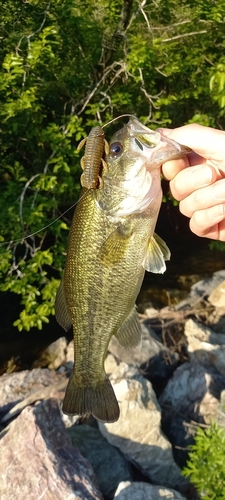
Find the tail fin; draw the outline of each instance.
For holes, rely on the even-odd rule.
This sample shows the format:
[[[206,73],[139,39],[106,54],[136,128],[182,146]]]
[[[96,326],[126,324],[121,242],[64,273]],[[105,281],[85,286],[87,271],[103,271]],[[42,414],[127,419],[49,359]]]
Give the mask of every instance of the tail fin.
[[[68,415],[83,415],[91,413],[95,418],[103,422],[114,422],[118,420],[119,416],[119,407],[112,385],[107,377],[96,386],[79,387],[76,381],[76,376],[73,372],[69,380],[62,408],[63,412]]]

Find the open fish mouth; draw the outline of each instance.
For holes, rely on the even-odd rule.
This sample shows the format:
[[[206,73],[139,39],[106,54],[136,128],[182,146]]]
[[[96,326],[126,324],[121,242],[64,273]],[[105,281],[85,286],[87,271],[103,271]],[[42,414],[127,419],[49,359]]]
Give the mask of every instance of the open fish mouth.
[[[158,130],[154,131],[150,129],[144,125],[136,118],[131,118],[128,123],[127,127],[130,135],[134,137],[140,149],[143,148],[143,149],[147,148],[151,157],[152,166],[158,166],[167,161],[179,158],[188,154],[191,150],[189,147],[182,145],[175,141],[167,137],[162,134]]]

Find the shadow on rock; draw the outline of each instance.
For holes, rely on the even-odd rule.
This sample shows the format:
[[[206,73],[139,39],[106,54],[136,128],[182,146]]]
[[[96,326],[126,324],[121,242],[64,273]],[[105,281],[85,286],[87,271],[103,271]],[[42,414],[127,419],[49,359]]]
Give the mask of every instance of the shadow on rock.
[[[205,367],[197,362],[194,361],[185,363],[177,369],[159,399],[159,402],[162,409],[162,429],[173,446],[174,458],[181,468],[185,465],[188,455],[187,447],[193,443],[197,428],[200,424],[204,427],[210,424],[210,420],[218,420],[218,413],[220,405],[219,399],[222,391],[225,387],[225,377],[218,372],[213,366],[209,367]]]

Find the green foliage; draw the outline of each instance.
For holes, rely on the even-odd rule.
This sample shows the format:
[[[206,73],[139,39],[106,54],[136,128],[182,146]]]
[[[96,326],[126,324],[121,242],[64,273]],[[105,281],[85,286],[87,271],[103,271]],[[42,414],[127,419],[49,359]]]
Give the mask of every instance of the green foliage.
[[[186,466],[182,472],[185,477],[189,477],[191,482],[196,488],[202,499],[207,500],[225,500],[225,465],[224,461],[225,451],[225,430],[218,427],[217,423],[212,423],[208,429],[204,432],[200,427],[195,438],[195,444],[191,446],[191,450],[189,454],[189,459]]]
[[[209,83],[210,87],[210,89],[213,99],[218,102],[220,108],[224,108],[225,106],[225,59],[223,58],[220,63],[218,63],[214,69],[213,69],[211,78]]]
[[[56,290],[65,262],[66,247],[71,217],[62,214],[78,200],[81,169],[76,145],[97,123],[101,124],[123,113],[134,113],[153,128],[196,122],[223,128],[225,124],[224,111],[224,52],[225,44],[223,19],[225,6],[225,0],[192,2],[194,0],[158,0],[154,2],[147,0],[143,7],[138,1],[103,0],[86,2],[79,0],[30,1],[11,0],[7,2],[0,0],[1,15],[0,78],[0,231],[2,242],[0,246],[0,290],[20,294],[23,307],[20,317],[14,324],[20,329],[40,328],[54,311],[53,307]],[[106,129],[106,136],[110,139],[111,127]],[[49,225],[61,216],[61,220]],[[34,233],[29,239],[23,239]]]
[[[214,240],[216,241],[212,240],[209,244],[209,246],[211,250],[216,249],[216,250],[225,251],[225,242]]]

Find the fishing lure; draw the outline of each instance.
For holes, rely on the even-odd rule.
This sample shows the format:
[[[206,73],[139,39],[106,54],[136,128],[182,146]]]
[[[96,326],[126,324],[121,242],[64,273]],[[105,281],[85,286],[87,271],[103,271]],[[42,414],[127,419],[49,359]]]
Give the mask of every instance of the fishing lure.
[[[82,187],[89,189],[103,188],[103,181],[101,177],[101,172],[103,167],[107,172],[107,164],[103,157],[104,153],[109,154],[109,145],[105,138],[104,132],[100,126],[96,126],[90,131],[89,135],[80,142],[78,146],[78,152],[85,144],[85,151],[84,155],[81,159],[81,165],[83,172],[80,179]]]

